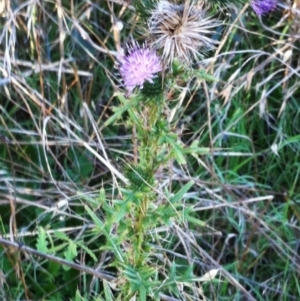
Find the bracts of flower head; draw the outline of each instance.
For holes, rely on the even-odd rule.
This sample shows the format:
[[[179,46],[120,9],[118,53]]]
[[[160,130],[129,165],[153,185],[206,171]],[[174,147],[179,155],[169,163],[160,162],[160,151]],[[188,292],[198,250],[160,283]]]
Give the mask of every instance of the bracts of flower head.
[[[127,95],[130,95],[136,87],[143,88],[144,83],[147,82],[153,83],[153,79],[156,77],[158,72],[162,71],[162,65],[159,57],[154,50],[149,47],[145,45],[141,46],[134,42],[128,49],[128,54],[119,58],[119,71],[123,80],[124,85],[127,91]]]
[[[251,3],[251,6],[257,15],[263,15],[275,10],[275,9],[277,5],[277,0],[251,0],[250,5]]]
[[[206,11],[199,7],[188,1],[183,5],[174,4],[164,0],[160,0],[153,11],[149,21],[149,33],[151,46],[162,52],[162,60],[166,66],[170,66],[175,58],[177,58],[181,61],[183,61],[189,65],[199,58],[203,57],[203,53],[215,48],[218,43],[218,41],[210,37],[215,33],[215,28],[220,26],[221,22],[208,16]]]

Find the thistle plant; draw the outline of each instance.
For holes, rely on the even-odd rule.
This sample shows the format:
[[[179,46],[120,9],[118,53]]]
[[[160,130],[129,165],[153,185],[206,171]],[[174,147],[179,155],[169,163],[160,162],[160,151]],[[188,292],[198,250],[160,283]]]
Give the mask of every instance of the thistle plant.
[[[163,292],[170,291],[175,294],[174,283],[169,281],[163,282],[157,280],[166,273],[165,268],[160,267],[159,261],[155,256],[155,242],[162,239],[155,232],[161,226],[170,228],[181,223],[190,218],[191,212],[186,211],[186,215],[178,214],[182,209],[182,197],[193,185],[192,181],[183,186],[177,193],[161,190],[160,182],[156,177],[157,173],[162,171],[175,159],[178,164],[185,163],[184,150],[176,135],[171,131],[171,125],[167,120],[165,113],[166,104],[165,97],[167,87],[165,82],[172,82],[173,74],[162,76],[162,63],[160,58],[153,49],[146,45],[140,46],[135,42],[130,48],[128,54],[119,59],[119,68],[126,97],[119,93],[120,107],[115,110],[115,114],[107,121],[107,125],[119,118],[126,110],[128,118],[125,123],[128,129],[134,129],[134,147],[137,151],[133,160],[125,163],[124,169],[128,184],[121,190],[122,196],[120,200],[114,202],[113,207],[104,199],[102,207],[107,218],[101,229],[105,234],[108,241],[106,248],[115,254],[112,265],[119,270],[119,281],[123,284],[118,300],[132,300],[132,298],[144,301],[149,297],[158,298]],[[192,282],[194,278],[193,270],[191,266],[182,280],[178,275],[165,275],[166,279],[173,279],[179,282]],[[96,224],[100,222],[88,208],[87,210],[94,219]],[[113,227],[115,229],[114,233],[110,232]],[[170,273],[174,273],[174,269],[170,269]]]
[[[166,113],[166,95],[169,87],[175,83],[181,65],[177,68],[172,68],[174,60],[191,65],[196,58],[201,58],[206,50],[213,49],[218,42],[210,37],[213,29],[221,23],[208,17],[205,11],[192,4],[184,5],[172,4],[166,1],[160,1],[154,10],[148,23],[149,27],[150,40],[148,44],[141,46],[134,42],[128,49],[128,53],[118,58],[119,70],[126,97],[119,93],[120,107],[115,109],[115,113],[105,124],[110,124],[127,112],[125,126],[133,132],[135,155],[133,160],[125,163],[124,169],[128,183],[121,191],[122,197],[111,206],[105,200],[103,206],[106,219],[105,224],[102,228],[106,229],[105,234],[108,241],[106,248],[116,254],[112,264],[119,271],[119,281],[123,284],[118,300],[131,300],[136,299],[144,301],[149,297],[156,298],[167,291],[178,296],[178,289],[175,283],[188,283],[194,281],[193,264],[188,268],[183,278],[177,275],[175,266],[168,271],[165,267],[160,267],[159,259],[155,257],[156,242],[164,239],[155,233],[160,226],[171,228],[190,220],[197,223],[189,210],[179,213],[183,210],[182,199],[187,191],[194,185],[193,181],[188,182],[178,192],[162,190],[157,174],[164,172],[171,162],[175,161],[180,165],[186,163],[184,154],[189,151],[184,148],[176,134],[172,130],[172,126]],[[163,274],[166,281],[158,281]],[[111,233],[111,228],[115,228],[115,233]]]

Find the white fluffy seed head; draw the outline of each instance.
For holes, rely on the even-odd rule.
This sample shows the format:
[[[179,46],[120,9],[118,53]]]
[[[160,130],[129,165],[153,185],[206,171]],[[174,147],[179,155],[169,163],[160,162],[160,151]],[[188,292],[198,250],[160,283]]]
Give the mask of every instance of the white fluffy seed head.
[[[162,51],[162,56],[164,63],[168,66],[170,66],[175,58],[185,62],[189,65],[195,60],[203,57],[203,54],[209,50],[214,49],[218,42],[218,41],[211,38],[214,33],[215,28],[221,24],[219,21],[207,16],[205,11],[192,4],[187,6],[174,4],[164,0],[161,0],[153,12],[151,17],[149,20],[149,28],[150,42],[153,48]]]

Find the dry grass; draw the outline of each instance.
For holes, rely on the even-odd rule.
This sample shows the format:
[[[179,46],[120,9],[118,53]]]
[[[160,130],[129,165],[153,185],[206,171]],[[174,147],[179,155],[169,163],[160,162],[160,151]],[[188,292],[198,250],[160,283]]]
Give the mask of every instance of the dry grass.
[[[99,199],[99,190],[104,187],[107,199],[113,202],[122,196],[122,186],[128,182],[124,174],[125,163],[135,156],[132,144],[132,132],[128,132],[122,118],[113,125],[106,123],[119,103],[115,96],[121,91],[115,65],[116,55],[136,31],[136,25],[140,21],[127,1],[58,1],[1,1],[0,6],[1,27],[0,34],[0,90],[0,191],[1,239],[11,243],[11,249],[3,245],[0,269],[0,296],[5,300],[40,300],[44,297],[53,300],[74,299],[76,288],[85,293],[86,300],[94,299],[104,291],[107,301],[116,292],[112,289],[122,283],[100,281],[99,275],[87,280],[88,266],[92,266],[97,273],[105,272],[108,278],[117,276],[108,268],[112,253],[99,251],[104,241],[101,235],[93,232],[94,222],[85,211],[85,205],[94,206],[96,212],[105,220]],[[160,274],[166,276],[174,263],[187,267],[193,263],[197,278],[192,285],[179,280],[176,286],[183,300],[297,300],[300,294],[297,280],[299,276],[299,187],[299,84],[299,25],[297,12],[293,10],[288,15],[277,12],[269,18],[255,19],[246,4],[223,30],[219,48],[198,66],[188,80],[178,79],[168,91],[169,100],[165,109],[168,119],[181,141],[187,151],[187,164],[179,166],[174,163],[156,175],[159,182],[158,191],[161,196],[170,188],[176,190],[192,179],[195,183],[190,192],[184,195],[180,216],[184,216],[184,212],[193,212],[194,219],[153,229],[154,257]],[[34,249],[39,249],[38,240],[43,234],[48,242],[48,250],[37,250],[44,255],[51,251],[58,259],[65,255],[69,241],[84,242],[86,247],[78,245],[76,260],[80,272],[59,268],[47,257],[35,257],[29,249],[24,253],[16,251],[17,243],[22,242]],[[177,298],[162,293],[160,300],[177,300]],[[214,278],[213,283],[203,281],[203,275]],[[56,235],[56,231],[64,233],[64,237]],[[56,289],[55,278],[61,285]],[[204,78],[203,71],[211,80]],[[161,197],[156,205],[165,200]]]

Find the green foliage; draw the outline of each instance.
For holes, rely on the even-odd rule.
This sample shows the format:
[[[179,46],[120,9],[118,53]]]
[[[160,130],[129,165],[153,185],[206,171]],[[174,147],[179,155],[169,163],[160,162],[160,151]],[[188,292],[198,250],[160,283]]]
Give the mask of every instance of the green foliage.
[[[134,0],[133,2],[133,6],[135,7],[137,14],[139,14],[143,19],[147,19],[151,14],[151,10],[153,10],[156,6],[159,1],[160,0]]]
[[[157,282],[153,281],[152,277],[154,277],[157,271],[153,268],[147,267],[135,268],[131,266],[128,265],[123,267],[123,272],[124,276],[128,282],[129,284],[129,296],[127,297],[131,296],[137,292],[138,292],[139,296],[139,300],[144,301],[148,300],[147,299],[147,295],[153,295],[153,290],[160,284]]]
[[[48,249],[47,245],[48,243],[45,230],[41,227],[39,227],[39,233],[36,246],[37,250],[41,252],[48,253]]]
[[[249,1],[247,0],[206,0],[206,3],[211,6],[216,8],[222,8],[226,7],[239,6],[244,5]]]
[[[150,187],[154,184],[154,179],[152,170],[147,170],[145,167],[141,166],[128,166],[125,172],[126,177],[129,179],[130,183],[130,188],[134,191],[141,191],[141,192],[145,191],[149,191],[149,185]]]

